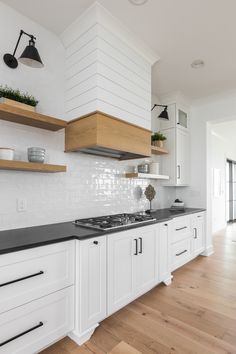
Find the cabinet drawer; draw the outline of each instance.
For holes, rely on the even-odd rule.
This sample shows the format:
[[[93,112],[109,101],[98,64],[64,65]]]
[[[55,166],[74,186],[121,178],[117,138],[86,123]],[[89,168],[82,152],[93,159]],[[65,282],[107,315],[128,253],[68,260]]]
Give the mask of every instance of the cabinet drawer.
[[[185,264],[190,259],[191,255],[191,240],[189,239],[173,244],[171,247],[171,266],[172,270],[174,270],[179,267]]]
[[[14,309],[0,315],[0,354],[31,354],[39,351],[68,333],[73,329],[74,324],[74,320],[73,316],[74,312],[74,286],[67,288]]]
[[[181,217],[174,219],[172,226],[173,227],[171,235],[171,242],[172,244],[176,242],[178,242],[185,239],[189,237],[191,237],[191,220],[189,216],[183,216],[185,217]]]
[[[49,245],[12,253],[0,256],[0,313],[7,311],[13,308],[66,287],[74,283],[74,264],[75,256],[74,241],[70,241],[57,244]]]

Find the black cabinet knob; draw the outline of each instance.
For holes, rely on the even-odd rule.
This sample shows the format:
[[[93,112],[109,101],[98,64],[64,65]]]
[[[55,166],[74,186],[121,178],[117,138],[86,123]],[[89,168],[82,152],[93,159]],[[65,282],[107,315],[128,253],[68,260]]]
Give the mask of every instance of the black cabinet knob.
[[[98,241],[94,241],[92,242],[96,245],[98,245]]]

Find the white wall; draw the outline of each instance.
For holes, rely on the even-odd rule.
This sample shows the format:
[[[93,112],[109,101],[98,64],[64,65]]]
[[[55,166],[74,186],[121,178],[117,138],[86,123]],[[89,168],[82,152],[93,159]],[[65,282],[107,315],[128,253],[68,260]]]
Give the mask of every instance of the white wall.
[[[99,110],[143,127],[150,129],[151,116],[150,112],[151,102],[151,67],[157,59],[152,57],[147,59],[148,51],[146,48],[141,52],[139,44],[134,50],[133,38],[129,40],[129,30],[124,28],[112,15],[99,4],[95,2],[83,15],[64,31],[61,37],[66,49],[66,106],[67,116],[71,119]]]
[[[77,218],[122,212],[131,212],[148,208],[149,204],[143,196],[139,197],[140,189],[144,190],[150,181],[127,179],[123,177],[125,171],[129,170],[130,166],[141,162],[136,160],[124,162],[77,153],[64,154],[64,132],[52,132],[7,122],[0,121],[0,146],[12,147],[16,149],[16,155],[17,159],[27,160],[26,151],[28,146],[41,146],[47,149],[47,162],[68,165],[68,172],[59,174],[42,174],[26,172],[0,171],[0,230],[73,220]],[[2,84],[7,84],[15,88],[26,90],[33,94],[40,100],[39,112],[64,117],[64,49],[59,39],[48,31],[6,6],[0,3],[0,21],[2,26],[8,34],[0,37],[1,58],[5,52],[13,50],[20,28],[33,34],[37,37],[37,46],[45,65],[44,69],[37,70],[21,65],[15,70],[9,69],[0,59],[0,76]],[[168,193],[164,192],[157,187],[157,197],[153,206],[164,207],[170,204]],[[17,199],[24,199],[27,203],[27,210],[23,212],[17,212]],[[23,40],[18,56],[26,44]],[[160,182],[153,182],[155,187],[159,186]]]
[[[64,78],[62,73],[64,72],[65,50],[59,38],[42,27],[0,2],[0,21],[1,25],[0,48],[0,84],[3,85],[7,84],[12,87],[28,92],[36,97],[39,101],[38,110],[43,113],[64,118]],[[5,53],[13,53],[19,34],[21,29],[36,36],[36,46],[45,65],[44,69],[33,69],[20,64],[17,69],[12,69],[6,66],[2,58]],[[28,43],[28,36],[23,36],[17,51],[16,55],[17,59],[21,54]]]

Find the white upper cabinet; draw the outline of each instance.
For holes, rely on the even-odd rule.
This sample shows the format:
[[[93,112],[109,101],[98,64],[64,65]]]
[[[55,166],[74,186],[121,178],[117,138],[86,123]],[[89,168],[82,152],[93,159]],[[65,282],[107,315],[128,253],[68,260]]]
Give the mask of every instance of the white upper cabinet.
[[[169,120],[161,120],[160,126],[161,130],[166,129],[179,127],[178,128],[185,130],[189,130],[189,113],[188,109],[185,105],[177,103],[173,103],[168,105],[168,110]]]
[[[189,157],[190,144],[189,137],[189,132],[179,128],[170,128],[162,131],[162,132],[166,137],[165,146],[169,153],[161,157],[161,168],[162,174],[167,175],[170,177],[168,181],[164,181],[166,186],[185,186],[189,185],[190,166]]]
[[[160,127],[162,133],[166,136],[165,147],[168,150],[169,154],[161,157],[162,169],[162,174],[167,175],[170,177],[168,182],[164,182],[166,186],[188,186],[190,182],[190,163],[189,159],[190,155],[189,153],[190,149],[189,128],[189,115],[187,107],[181,104],[177,103],[173,103],[168,105],[169,120],[161,120]]]
[[[190,184],[189,183],[189,150],[190,146],[189,139],[189,133],[181,129],[177,128],[175,134],[176,132],[176,185],[182,186]]]

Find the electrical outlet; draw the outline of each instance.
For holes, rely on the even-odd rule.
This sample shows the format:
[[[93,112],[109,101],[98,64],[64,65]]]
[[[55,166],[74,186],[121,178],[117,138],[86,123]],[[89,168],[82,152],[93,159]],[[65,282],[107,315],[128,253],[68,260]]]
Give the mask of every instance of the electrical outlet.
[[[17,199],[16,202],[17,211],[20,212],[26,212],[27,210],[27,200],[25,199]]]

